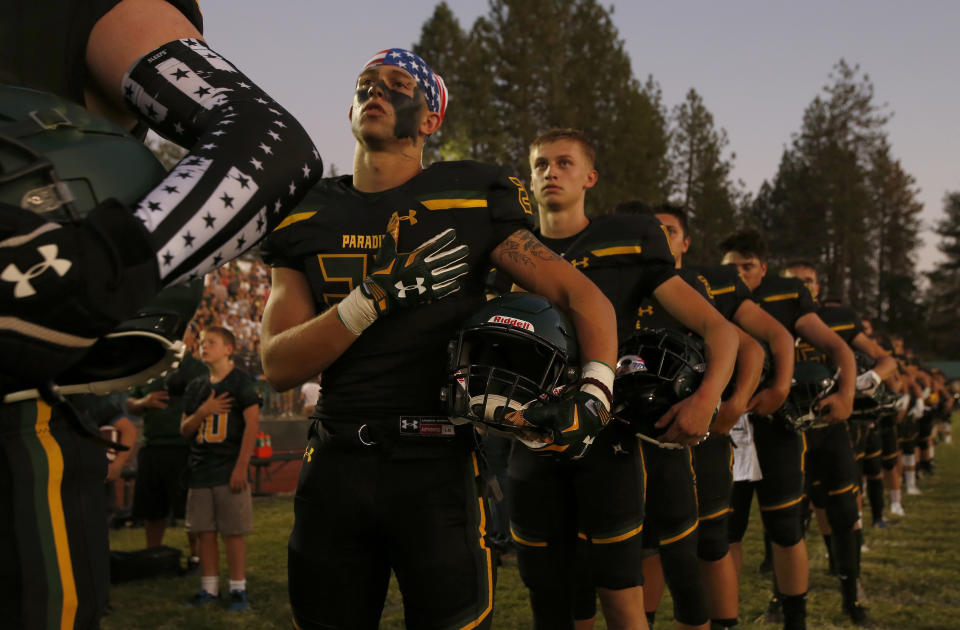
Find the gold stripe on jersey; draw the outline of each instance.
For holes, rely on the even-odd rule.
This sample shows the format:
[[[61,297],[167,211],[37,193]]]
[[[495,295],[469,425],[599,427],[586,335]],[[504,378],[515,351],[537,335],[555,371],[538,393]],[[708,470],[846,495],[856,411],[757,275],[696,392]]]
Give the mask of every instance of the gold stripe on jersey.
[[[718,289],[712,289],[712,295],[720,295],[730,293],[736,290],[736,285],[731,285],[729,286]]]
[[[639,245],[623,245],[621,246],[615,246],[593,250],[591,252],[592,255],[599,257],[619,255],[640,254],[642,253],[642,247]]]
[[[831,326],[831,330],[836,331],[841,331],[850,330],[855,328],[855,324],[851,323],[852,324],[847,324]]]
[[[611,544],[621,542],[641,533],[643,529],[643,524],[622,534],[616,536],[601,538],[594,538],[590,540],[591,543],[596,544]]]
[[[298,222],[306,220],[314,216],[318,212],[314,211],[310,211],[306,212],[301,212],[288,215],[273,231],[276,231]]]
[[[659,543],[661,546],[673,543],[678,541],[686,537],[694,532],[698,528],[699,520],[686,530],[672,537],[660,540]]]
[[[47,457],[48,470],[47,489],[48,506],[53,533],[55,550],[62,590],[62,604],[59,627],[63,630],[69,630],[73,628],[78,605],[78,599],[75,584],[61,493],[64,468],[64,462],[62,452],[55,438],[51,435],[49,426],[51,415],[51,407],[40,401],[37,405],[37,418],[35,426],[36,435]]]
[[[429,210],[434,211],[454,209],[475,208],[487,208],[488,204],[486,199],[443,199],[423,200],[420,203]]]
[[[771,302],[782,301],[790,299],[795,299],[799,297],[798,291],[793,293],[787,293],[768,296],[764,297],[763,300],[765,302]]]
[[[548,543],[544,541],[533,541],[525,539],[518,535],[515,529],[511,525],[510,530],[511,536],[516,543],[529,547],[533,547],[544,548],[548,546]]]

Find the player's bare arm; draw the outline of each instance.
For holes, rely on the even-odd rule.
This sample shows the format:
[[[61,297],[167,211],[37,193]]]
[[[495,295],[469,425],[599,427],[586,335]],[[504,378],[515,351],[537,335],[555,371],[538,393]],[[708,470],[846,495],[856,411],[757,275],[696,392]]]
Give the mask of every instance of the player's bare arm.
[[[794,338],[786,328],[754,302],[747,300],[742,303],[734,315],[734,321],[746,331],[769,346],[773,361],[774,378],[770,386],[756,393],[748,405],[748,409],[764,415],[771,414],[783,404],[789,394],[794,368]]]
[[[494,249],[491,255],[491,262],[499,269],[510,275],[519,286],[530,292],[541,295],[562,310],[574,321],[584,363],[598,360],[611,367],[617,361],[616,316],[613,306],[600,290],[587,278],[566,261],[541,243],[530,231],[523,229],[515,232]]]
[[[704,339],[707,365],[700,387],[689,397],[678,403],[659,420],[656,426],[663,427],[670,425],[664,435],[664,440],[689,444],[698,442],[707,432],[723,391],[731,377],[736,359],[739,342],[736,330],[710,303],[680,277],[676,276],[664,282],[654,290],[653,295],[666,311],[681,323]]]
[[[194,25],[173,5],[163,0],[123,0],[104,15],[94,27],[88,40],[86,61],[93,80],[87,88],[85,96],[89,108],[127,128],[131,127],[137,119],[123,105],[121,86],[124,74],[134,62],[144,55],[171,41],[186,38],[203,39]]]
[[[739,418],[747,409],[749,403],[761,380],[764,360],[764,352],[761,346],[749,335],[737,326],[736,328],[739,340],[734,381],[734,388],[730,396],[722,402],[711,431],[722,434],[728,434]]]
[[[816,313],[807,313],[798,319],[795,325],[795,329],[801,337],[830,357],[834,364],[839,370],[838,391],[821,400],[820,409],[828,410],[824,418],[828,422],[840,422],[849,417],[852,411],[857,372],[855,357],[851,349],[843,339],[828,327]]]
[[[316,314],[313,300],[306,277],[300,272],[292,269],[277,267],[272,270],[272,289],[264,310],[261,326],[261,356],[266,379],[277,391],[285,391],[321,373],[347,350],[358,337],[349,331],[337,316],[336,307],[328,309],[319,315]]]

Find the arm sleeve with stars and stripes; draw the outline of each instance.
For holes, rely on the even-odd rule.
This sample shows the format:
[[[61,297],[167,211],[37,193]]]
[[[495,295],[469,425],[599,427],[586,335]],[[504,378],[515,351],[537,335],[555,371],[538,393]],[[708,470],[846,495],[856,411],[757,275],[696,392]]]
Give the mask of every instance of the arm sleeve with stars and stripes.
[[[189,154],[135,207],[135,213],[150,234],[163,285],[195,278],[244,253],[272,229],[322,175],[322,161],[308,135],[293,117],[219,54],[198,39],[184,39],[167,43],[135,63],[123,79],[124,100],[144,122],[163,137],[189,149]]]

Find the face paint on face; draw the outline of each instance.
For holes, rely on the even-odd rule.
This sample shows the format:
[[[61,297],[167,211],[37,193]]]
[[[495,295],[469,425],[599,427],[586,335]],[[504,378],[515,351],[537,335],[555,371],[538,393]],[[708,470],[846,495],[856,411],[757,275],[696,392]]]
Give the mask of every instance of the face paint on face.
[[[381,78],[375,84],[362,87],[357,90],[357,102],[362,105],[371,98],[371,87],[379,88],[393,107],[395,116],[395,123],[394,136],[399,139],[403,138],[416,139],[420,120],[420,98],[421,92],[419,87],[414,88],[412,97],[402,92],[391,89]]]

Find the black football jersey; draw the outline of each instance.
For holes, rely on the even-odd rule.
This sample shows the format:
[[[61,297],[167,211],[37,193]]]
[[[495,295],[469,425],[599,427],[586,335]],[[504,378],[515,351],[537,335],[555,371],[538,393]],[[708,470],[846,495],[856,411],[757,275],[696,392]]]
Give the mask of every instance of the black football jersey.
[[[634,314],[634,329],[651,328],[667,328],[681,330],[688,333],[692,332],[664,309],[652,295],[644,299]],[[704,276],[699,272],[693,269],[682,268],[676,272],[682,279],[712,304],[713,298],[709,289],[709,284]]]
[[[502,168],[470,161],[436,163],[397,188],[373,194],[356,191],[350,175],[322,180],[294,212],[269,235],[260,249],[264,260],[272,266],[294,268],[306,275],[318,313],[338,303],[366,277],[391,217],[396,214],[400,220],[398,251],[408,252],[447,228],[456,228],[458,242],[469,245],[470,273],[462,279],[461,291],[436,302],[408,309],[398,309],[371,325],[323,374],[323,393],[316,409],[321,419],[362,423],[384,421],[403,415],[446,415],[446,406],[439,396],[447,378],[447,347],[461,323],[482,304],[491,251],[517,230],[533,228],[533,216],[528,196],[521,181]]]
[[[184,412],[189,415],[196,411],[209,397],[212,389],[215,396],[228,392],[234,401],[229,413],[211,415],[204,418],[191,444],[190,477],[190,487],[209,487],[228,484],[241,447],[245,423],[243,411],[252,406],[261,404],[261,397],[253,376],[235,367],[220,382],[210,383],[209,374],[197,378],[190,382],[184,394]]]
[[[830,329],[837,333],[847,344],[851,345],[853,340],[859,333],[863,332],[862,321],[856,311],[851,308],[840,305],[820,306],[817,312],[820,317]],[[810,361],[831,362],[825,354],[802,339],[798,339],[796,347],[796,361]]]
[[[806,286],[798,278],[789,278],[774,276],[767,276],[753,292],[754,299],[758,302],[760,306],[796,336],[795,325],[798,319],[809,313],[813,313],[817,311],[816,303]]]
[[[715,265],[711,266],[692,267],[698,274],[701,280],[706,286],[714,306],[728,321],[732,321],[735,314],[744,301],[753,299],[752,293],[742,279],[735,265]]]
[[[676,275],[675,261],[662,225],[653,217],[642,215],[597,216],[581,233],[562,239],[552,239],[539,236],[543,243],[565,258],[597,285],[614,306],[618,324],[618,339],[623,340],[633,331],[639,306],[661,284]]]

